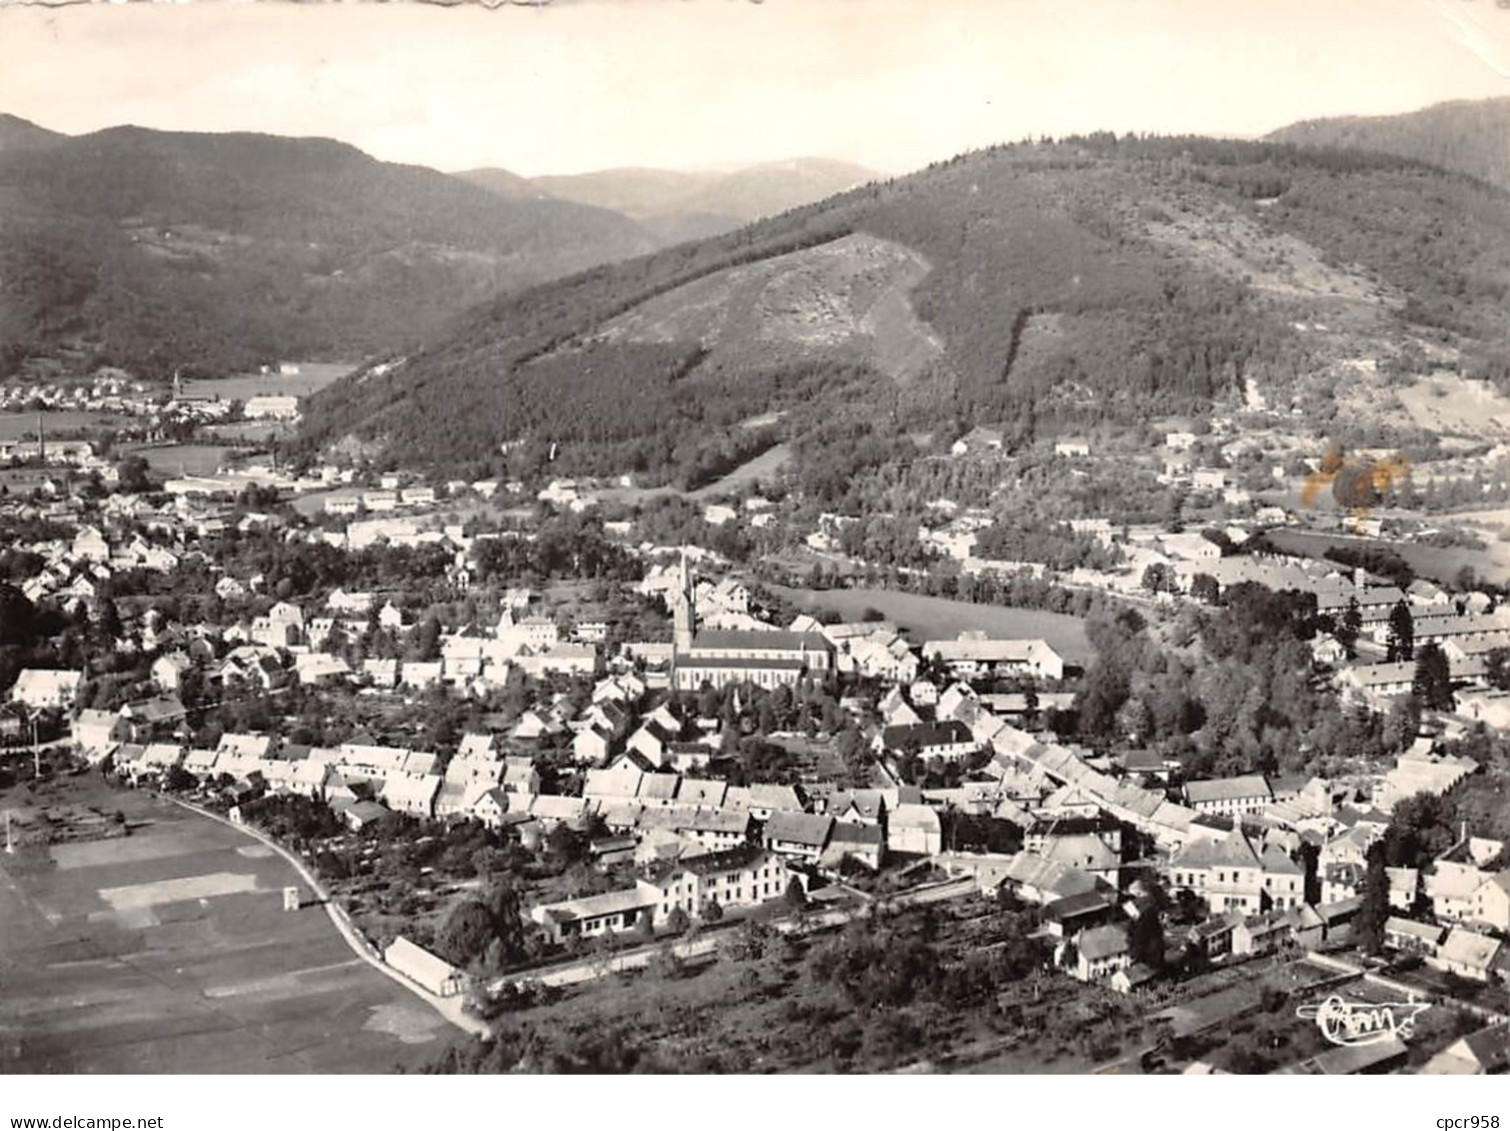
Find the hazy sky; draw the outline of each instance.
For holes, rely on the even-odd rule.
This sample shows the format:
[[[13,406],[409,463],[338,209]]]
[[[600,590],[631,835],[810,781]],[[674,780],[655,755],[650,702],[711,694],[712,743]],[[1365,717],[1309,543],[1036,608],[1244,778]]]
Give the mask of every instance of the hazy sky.
[[[71,134],[123,123],[190,130],[246,130],[339,137],[379,157],[448,169],[495,165],[530,175],[629,165],[690,167],[813,155],[844,158],[896,173],[975,147],[1028,136],[1100,129],[1254,135],[1308,116],[1401,112],[1445,99],[1510,95],[1510,12],[1487,0],[764,0],[557,0],[547,8],[446,8],[423,5],[145,4],[0,8],[0,109]]]

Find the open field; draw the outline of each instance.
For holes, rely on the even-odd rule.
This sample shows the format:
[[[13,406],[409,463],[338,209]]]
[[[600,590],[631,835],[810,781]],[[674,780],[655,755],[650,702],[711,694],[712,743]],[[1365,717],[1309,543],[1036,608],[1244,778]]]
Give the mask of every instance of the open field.
[[[817,590],[772,586],[772,592],[806,610],[830,609],[846,620],[859,620],[866,609],[875,609],[915,639],[949,639],[966,630],[981,630],[996,638],[1043,638],[1069,662],[1085,665],[1094,655],[1081,618],[1044,611],[985,605],[890,590],[865,588]]]
[[[206,476],[214,474],[224,462],[227,454],[231,449],[225,446],[193,444],[175,444],[158,446],[144,446],[131,449],[132,453],[145,459],[152,473],[158,476]]]
[[[120,422],[120,417],[106,413],[83,411],[42,412],[41,417],[45,436],[55,436],[111,428]],[[0,440],[37,439],[38,413],[0,413]]]
[[[217,1073],[383,1072],[424,1062],[451,1033],[449,1024],[431,1008],[355,956],[318,905],[284,912],[281,889],[299,881],[285,860],[247,836],[145,793],[115,791],[95,778],[68,780],[46,799],[122,811],[132,831],[125,839],[21,846],[15,856],[0,856],[0,1072]],[[12,789],[0,806],[20,809],[25,799]]]
[[[1464,565],[1470,566],[1481,579],[1499,584],[1510,577],[1510,545],[1490,541],[1484,549],[1464,547],[1441,548],[1391,540],[1380,540],[1334,533],[1291,529],[1271,529],[1265,537],[1280,552],[1324,559],[1326,551],[1333,547],[1345,547],[1357,550],[1374,548],[1387,550],[1399,555],[1417,575],[1450,586]],[[1458,516],[1450,516],[1455,525]]]
[[[356,365],[345,363],[300,363],[297,375],[284,376],[277,374],[247,374],[215,379],[184,381],[185,395],[218,397],[227,400],[244,400],[252,396],[277,395],[309,396],[351,372]]]
[[[728,474],[710,484],[691,493],[693,498],[716,498],[722,495],[736,493],[742,488],[774,477],[791,458],[791,450],[788,444],[778,444],[736,468]]]

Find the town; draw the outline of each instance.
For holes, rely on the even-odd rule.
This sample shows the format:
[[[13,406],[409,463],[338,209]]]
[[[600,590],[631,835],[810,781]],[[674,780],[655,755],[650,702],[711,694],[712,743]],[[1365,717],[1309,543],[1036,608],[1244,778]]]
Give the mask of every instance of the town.
[[[6,548],[0,552],[0,739],[9,751],[0,788],[11,855],[81,834],[60,816],[72,781],[161,795],[265,837],[305,869],[304,897],[331,905],[360,947],[433,1007],[480,1033],[630,977],[677,980],[689,966],[738,963],[773,936],[809,955],[926,921],[948,938],[990,921],[1014,957],[984,976],[994,1029],[954,1058],[1021,1052],[1022,986],[1098,1011],[1076,1056],[1087,1070],[1485,1073],[1505,1068],[1510,935],[1510,608],[1471,568],[1433,583],[1381,545],[1443,545],[1393,490],[1327,518],[1268,497],[1291,474],[1336,482],[1356,457],[1245,446],[1264,413],[1179,423],[1140,442],[1063,438],[1025,450],[982,428],[925,449],[909,472],[937,487],[919,519],[814,498],[799,464],[689,500],[624,479],[564,479],[539,463],[493,479],[438,481],[353,460],[298,466],[258,439],[222,467],[185,475],[95,439],[48,438],[48,416],[71,408],[141,412],[143,441],[183,444],[214,420],[294,419],[300,398],[261,396],[213,409],[108,384],[76,395],[32,388],[17,398],[40,432],[0,450]],[[1329,1046],[1295,1010],[1340,986],[1366,1000],[1430,1003],[1414,1038]],[[1017,499],[1043,475],[1171,499],[1168,519],[1128,524],[1116,503],[1083,517],[1015,522]],[[854,1063],[897,1068],[943,1056],[931,1037],[913,1036]],[[1299,529],[1341,532],[1322,558],[1283,541]],[[124,821],[99,823],[88,837],[131,838]]]

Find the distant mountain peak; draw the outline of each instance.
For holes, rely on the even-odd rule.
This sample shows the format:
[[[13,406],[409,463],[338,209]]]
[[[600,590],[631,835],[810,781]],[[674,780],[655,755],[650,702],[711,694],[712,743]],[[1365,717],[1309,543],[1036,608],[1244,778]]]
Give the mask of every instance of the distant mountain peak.
[[[66,135],[54,132],[16,115],[0,112],[0,151],[41,148],[67,140]]]
[[[706,236],[825,199],[880,176],[858,165],[828,158],[796,157],[787,159],[714,169],[684,170],[637,167],[612,168],[582,174],[536,177],[531,183],[553,196],[619,211],[674,240],[683,235]]]
[[[1386,116],[1321,118],[1298,122],[1267,135],[1268,140],[1315,147],[1371,150],[1421,161],[1510,189],[1510,96],[1483,100],[1459,100],[1436,104],[1418,111]]]

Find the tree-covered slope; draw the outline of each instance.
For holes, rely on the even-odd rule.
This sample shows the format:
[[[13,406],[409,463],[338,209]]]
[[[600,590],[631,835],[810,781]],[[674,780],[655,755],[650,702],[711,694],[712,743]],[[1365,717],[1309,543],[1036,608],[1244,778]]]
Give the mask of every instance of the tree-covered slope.
[[[429,169],[383,163],[336,141],[243,134],[196,135],[123,127],[71,139],[27,129],[7,122],[0,164],[0,371],[15,371],[28,356],[66,350],[84,365],[110,362],[151,375],[179,367],[213,374],[270,358],[354,359],[385,350],[411,347],[457,311],[511,288],[529,285],[650,249],[655,242],[632,221],[607,211],[560,201],[509,199]]]
[[[1320,364],[1325,341],[1295,328],[1303,317],[1386,337],[1413,324],[1493,351],[1510,326],[1510,196],[1483,184],[1400,158],[1276,145],[1191,139],[1124,139],[1100,136],[975,153],[891,183],[871,185],[723,236],[589,272],[483,305],[456,324],[456,334],[380,374],[362,372],[326,391],[314,404],[305,439],[323,445],[354,435],[404,463],[490,467],[503,442],[526,438],[558,446],[563,468],[597,472],[639,470],[664,479],[742,443],[741,421],[783,411],[777,434],[791,437],[847,418],[893,430],[986,422],[1024,431],[1112,417],[1137,421],[1240,394],[1247,384],[1283,386]]]
[[[1480,178],[1510,190],[1510,98],[1476,101],[1459,101],[1440,104],[1412,113],[1390,116],[1329,118],[1299,122],[1269,134],[1269,140],[1315,147],[1363,149],[1408,157]]]

